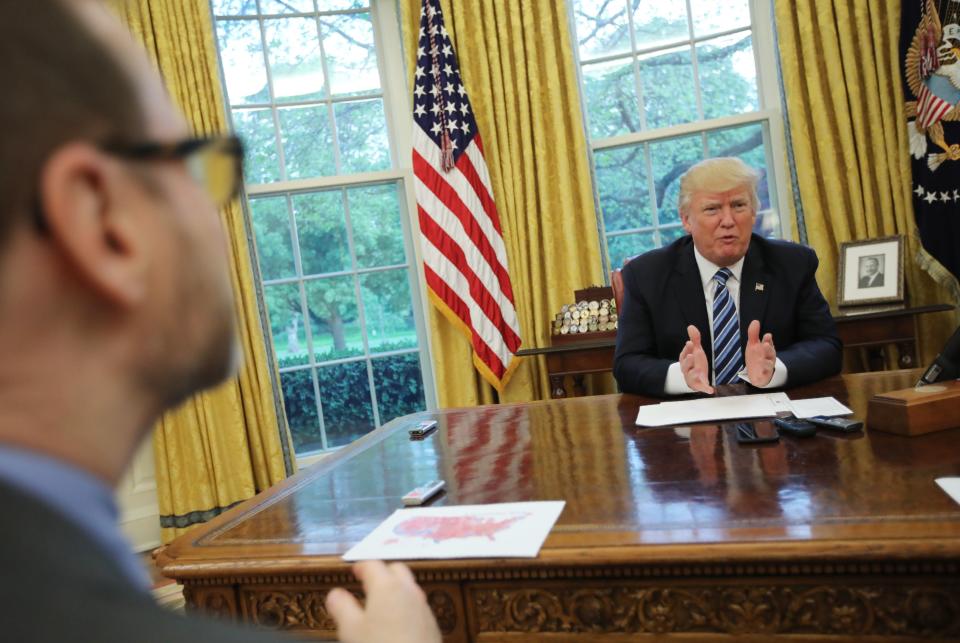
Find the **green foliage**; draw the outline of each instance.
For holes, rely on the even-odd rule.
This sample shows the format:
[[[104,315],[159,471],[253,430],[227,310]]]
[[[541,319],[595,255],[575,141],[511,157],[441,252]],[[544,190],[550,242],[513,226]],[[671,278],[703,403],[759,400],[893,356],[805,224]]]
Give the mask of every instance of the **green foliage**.
[[[351,442],[374,428],[372,405],[370,398],[366,360],[317,368],[317,373],[321,396],[328,447],[336,447]],[[371,360],[381,421],[385,423],[399,416],[424,410],[425,402],[417,352]],[[281,374],[286,412],[296,451],[301,453],[322,448],[320,425],[310,368]]]

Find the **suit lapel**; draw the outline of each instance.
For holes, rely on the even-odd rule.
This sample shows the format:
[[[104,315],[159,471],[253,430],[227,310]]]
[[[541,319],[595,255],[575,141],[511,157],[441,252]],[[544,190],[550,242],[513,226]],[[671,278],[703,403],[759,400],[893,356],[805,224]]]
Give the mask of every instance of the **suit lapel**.
[[[761,338],[765,332],[763,317],[766,305],[768,290],[771,286],[770,280],[765,270],[762,254],[755,242],[751,241],[744,262],[741,278],[739,315],[742,346],[746,349],[747,337],[747,328],[752,320],[759,320],[761,324]]]
[[[671,285],[676,295],[687,324],[694,324],[700,332],[702,345],[712,369],[712,344],[706,308],[705,297],[700,274],[694,255],[692,239],[681,251],[676,265],[674,277],[677,281]]]

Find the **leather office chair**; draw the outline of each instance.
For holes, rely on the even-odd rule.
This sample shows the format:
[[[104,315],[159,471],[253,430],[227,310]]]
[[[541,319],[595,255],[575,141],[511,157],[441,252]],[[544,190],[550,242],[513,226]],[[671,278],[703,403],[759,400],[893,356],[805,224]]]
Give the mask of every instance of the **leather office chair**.
[[[611,271],[610,280],[618,315],[619,316],[622,310],[622,303],[624,288],[623,280],[621,272],[622,268],[626,266],[629,262],[638,255],[625,258],[621,268],[616,268]]]

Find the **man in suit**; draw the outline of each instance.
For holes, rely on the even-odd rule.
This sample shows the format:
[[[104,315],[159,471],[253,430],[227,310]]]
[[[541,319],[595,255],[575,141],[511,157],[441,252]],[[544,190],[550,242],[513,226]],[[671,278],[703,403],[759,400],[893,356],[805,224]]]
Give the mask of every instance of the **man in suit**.
[[[239,643],[282,639],[202,618],[187,619],[154,604],[146,574],[118,531],[112,489],[159,415],[191,395],[234,374],[238,355],[225,243],[216,206],[235,196],[241,174],[239,148],[228,139],[191,140],[185,120],[174,109],[149,61],[100,2],[93,0],[0,0],[0,72],[9,90],[0,103],[0,385],[0,569],[0,639],[25,643],[77,640],[105,643],[193,641]],[[343,641],[440,641],[439,631],[423,595],[406,566],[370,562],[355,568],[368,598],[364,608],[344,589],[329,592],[327,605]]]
[[[884,275],[880,268],[879,259],[875,256],[868,256],[861,259],[862,263],[861,274],[859,281],[859,288],[865,288],[880,287],[884,285]]]
[[[810,248],[783,241],[767,240],[752,233],[759,201],[756,192],[758,173],[737,158],[715,158],[696,164],[681,179],[679,210],[684,228],[689,234],[667,246],[635,258],[623,268],[624,293],[614,361],[614,374],[623,392],[660,396],[698,392],[713,394],[715,385],[744,381],[761,388],[802,385],[840,372],[842,348],[829,308],[814,280],[819,260]]]

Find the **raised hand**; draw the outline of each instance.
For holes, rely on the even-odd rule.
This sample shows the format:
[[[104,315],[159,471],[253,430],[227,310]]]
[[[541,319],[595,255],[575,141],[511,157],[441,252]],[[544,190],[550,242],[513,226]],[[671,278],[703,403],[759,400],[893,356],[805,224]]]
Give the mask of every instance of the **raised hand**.
[[[776,352],[771,333],[766,333],[761,340],[760,335],[760,324],[758,320],[752,320],[748,326],[747,343],[744,355],[745,366],[750,383],[756,386],[764,386],[768,384],[773,376],[776,362]]]
[[[362,607],[355,597],[344,589],[333,589],[326,596],[326,609],[337,624],[337,633],[339,640],[345,643],[440,643],[441,635],[424,593],[417,584],[409,568],[400,563],[385,564],[379,561],[365,561],[355,565],[353,571],[362,584],[366,598],[366,605]]]
[[[678,359],[682,373],[687,384],[693,390],[713,395],[714,389],[710,384],[709,364],[701,343],[701,335],[696,326],[690,324],[687,328],[689,339],[684,346]]]

